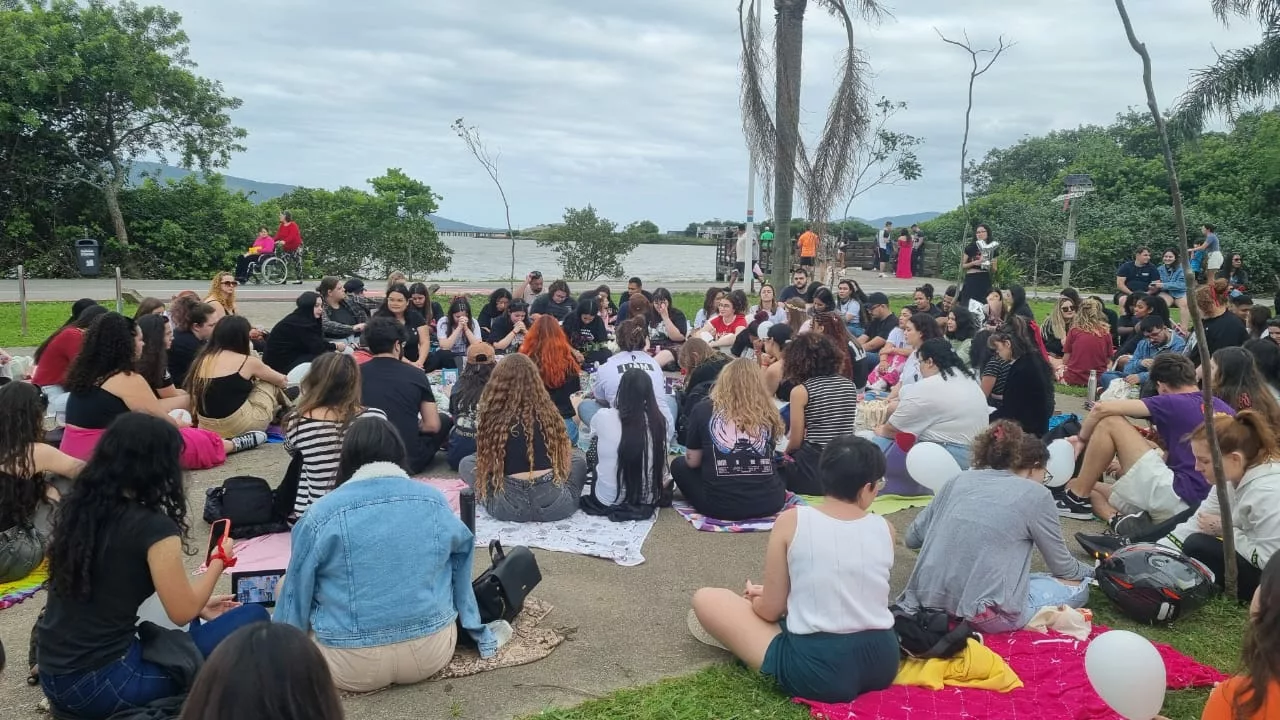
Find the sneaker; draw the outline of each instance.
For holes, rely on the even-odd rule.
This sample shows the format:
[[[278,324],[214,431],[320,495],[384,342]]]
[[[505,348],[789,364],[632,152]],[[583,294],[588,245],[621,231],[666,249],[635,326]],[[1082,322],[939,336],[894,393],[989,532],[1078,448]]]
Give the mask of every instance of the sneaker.
[[[1056,501],[1059,517],[1081,520],[1088,520],[1094,517],[1091,501],[1078,497],[1068,490],[1061,498]]]
[[[724,650],[728,650],[725,646],[708,633],[702,626],[697,618],[694,610],[690,609],[687,616],[687,622],[688,628],[693,637],[704,644]]]
[[[1118,536],[1131,539],[1135,539],[1150,531],[1156,525],[1148,512],[1144,511],[1134,513],[1124,514],[1118,513],[1112,517],[1108,524],[1109,528]]]
[[[233,445],[232,453],[236,453],[255,448],[267,442],[267,434],[262,431],[250,431],[230,439]]]

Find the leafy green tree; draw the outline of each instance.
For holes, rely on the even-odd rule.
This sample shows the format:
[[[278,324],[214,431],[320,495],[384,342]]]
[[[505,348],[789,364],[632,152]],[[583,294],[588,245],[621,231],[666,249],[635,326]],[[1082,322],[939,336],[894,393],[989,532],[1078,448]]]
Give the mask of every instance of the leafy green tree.
[[[536,240],[539,246],[551,248],[556,254],[560,265],[568,278],[583,280],[593,280],[602,276],[621,277],[625,274],[621,262],[638,244],[634,234],[616,232],[616,223],[599,216],[593,206],[589,205],[583,209],[566,208],[562,224],[552,229]]]
[[[860,146],[854,159],[848,200],[845,205],[843,216],[847,219],[850,206],[859,197],[874,188],[883,185],[895,185],[919,179],[924,170],[915,150],[924,142],[922,138],[889,129],[889,125],[894,116],[908,108],[907,103],[892,101],[882,96],[875,106],[876,114],[869,141]]]
[[[661,232],[659,228],[653,221],[646,220],[629,223],[624,229],[624,233],[636,237],[641,237],[657,235]]]

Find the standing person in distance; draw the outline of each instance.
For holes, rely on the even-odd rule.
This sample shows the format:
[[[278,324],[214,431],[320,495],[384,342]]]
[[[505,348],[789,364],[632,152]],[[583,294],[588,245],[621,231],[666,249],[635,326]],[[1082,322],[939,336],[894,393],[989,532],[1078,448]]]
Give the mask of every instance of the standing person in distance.
[[[891,252],[893,222],[886,221],[883,228],[878,232],[877,237],[878,262],[880,272],[878,277],[884,278],[889,270],[889,265],[892,253]]]
[[[1216,274],[1220,272],[1224,261],[1224,257],[1221,251],[1219,238],[1216,233],[1216,226],[1205,222],[1201,227],[1204,238],[1203,242],[1191,249],[1192,252],[1202,252],[1206,254],[1203,270],[1205,274],[1205,284],[1214,285]]]

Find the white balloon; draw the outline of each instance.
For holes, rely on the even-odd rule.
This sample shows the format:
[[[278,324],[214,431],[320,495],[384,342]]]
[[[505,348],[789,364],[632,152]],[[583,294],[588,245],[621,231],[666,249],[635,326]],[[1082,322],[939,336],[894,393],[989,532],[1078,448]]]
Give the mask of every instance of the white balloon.
[[[1113,710],[1129,720],[1150,720],[1159,714],[1164,701],[1167,680],[1165,663],[1152,643],[1138,634],[1127,631],[1109,631],[1094,638],[1087,649],[1085,660],[1086,673],[1094,689]]]
[[[961,472],[961,468],[953,456],[940,444],[929,442],[917,442],[907,453],[905,462],[908,473],[914,481],[932,490],[936,493],[950,480]]]
[[[1045,484],[1049,487],[1056,488],[1065,485],[1074,474],[1076,459],[1074,446],[1065,439],[1059,439],[1052,442],[1048,447],[1049,459],[1045,467],[1053,479]]]

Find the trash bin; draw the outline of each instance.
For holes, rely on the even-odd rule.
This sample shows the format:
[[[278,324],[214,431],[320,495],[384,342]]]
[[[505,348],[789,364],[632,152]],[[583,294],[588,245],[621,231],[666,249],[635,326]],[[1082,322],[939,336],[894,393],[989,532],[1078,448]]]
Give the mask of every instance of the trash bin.
[[[96,239],[84,238],[75,241],[76,259],[79,272],[83,276],[98,276],[100,272],[100,246]]]

